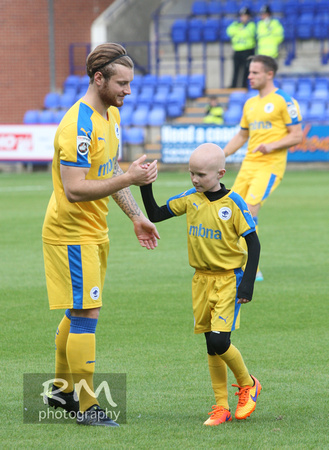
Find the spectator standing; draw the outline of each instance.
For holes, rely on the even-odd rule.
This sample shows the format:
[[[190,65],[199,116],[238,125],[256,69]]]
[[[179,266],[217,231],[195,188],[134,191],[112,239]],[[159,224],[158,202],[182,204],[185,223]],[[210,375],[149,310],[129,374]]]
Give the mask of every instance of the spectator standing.
[[[279,45],[283,42],[284,38],[284,29],[282,25],[278,19],[272,17],[272,13],[271,9],[269,5],[264,5],[260,11],[261,20],[257,24],[257,54],[267,55],[277,60],[279,53]]]
[[[256,42],[256,25],[251,16],[251,10],[247,7],[242,7],[239,12],[239,19],[228,26],[226,31],[231,40],[233,51],[234,49],[233,62],[233,77],[231,86],[232,88],[241,87],[248,88],[248,77],[249,67],[248,58],[255,54]],[[242,71],[242,80],[239,84],[239,78]]]

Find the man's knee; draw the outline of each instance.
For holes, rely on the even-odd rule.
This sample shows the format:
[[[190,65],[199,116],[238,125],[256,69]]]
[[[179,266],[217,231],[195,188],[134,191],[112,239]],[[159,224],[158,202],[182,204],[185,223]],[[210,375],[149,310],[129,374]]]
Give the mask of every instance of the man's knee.
[[[98,319],[100,310],[100,307],[96,308],[86,309],[71,309],[70,311],[72,316],[75,317],[84,317],[89,318]]]
[[[207,351],[209,355],[216,355],[214,354],[220,355],[226,352],[228,349],[231,343],[230,338],[231,332],[224,332],[213,331],[205,333],[205,334],[207,346]]]

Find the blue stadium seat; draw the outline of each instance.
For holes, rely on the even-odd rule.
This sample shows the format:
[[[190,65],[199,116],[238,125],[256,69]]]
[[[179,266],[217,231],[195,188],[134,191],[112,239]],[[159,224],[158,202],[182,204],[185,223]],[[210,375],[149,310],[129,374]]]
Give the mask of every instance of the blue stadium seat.
[[[297,88],[295,94],[296,98],[300,99],[304,99],[306,100],[311,98],[313,89],[313,80],[309,78],[300,78],[297,83]]]
[[[50,109],[51,108],[55,109],[59,107],[60,105],[60,99],[61,95],[59,93],[55,92],[51,92],[47,94],[46,95],[44,99],[44,108]]]
[[[299,13],[300,15],[305,14],[314,14],[316,9],[316,0],[304,0],[300,2],[299,3]]]
[[[287,42],[295,40],[297,37],[297,18],[294,16],[290,16],[289,18],[285,17],[281,22],[284,29],[284,40]]]
[[[306,116],[306,120],[311,121],[323,121],[325,120],[326,110],[326,102],[321,100],[313,100],[310,105],[309,109]]]
[[[196,16],[199,15],[207,15],[208,13],[208,2],[204,0],[195,0],[192,4],[191,9],[191,13]]]
[[[299,14],[299,0],[287,0],[284,2],[283,9],[283,13],[284,17],[294,17],[296,21]]]
[[[153,86],[153,87],[157,86],[158,79],[157,75],[153,74],[145,74],[142,81],[142,88],[145,86]]]
[[[137,127],[133,127],[125,129],[124,128],[123,137],[123,141],[129,144],[136,145],[140,145],[144,143],[145,139],[145,132],[143,128]]]
[[[171,35],[173,43],[177,45],[178,44],[187,42],[188,19],[177,19],[173,24],[171,30]]]
[[[84,95],[88,89],[90,81],[90,79],[88,75],[81,76],[78,89],[81,94]]]
[[[147,86],[142,86],[141,90],[138,96],[138,102],[139,104],[150,105],[153,101],[153,99],[155,91],[155,86],[149,85]]]
[[[309,101],[307,100],[299,100],[298,102],[300,109],[300,111],[303,121],[307,115],[308,110],[309,106]]]
[[[227,1],[223,1],[223,13],[226,15],[232,15],[236,16],[238,14],[240,7],[238,1],[234,0],[225,0]]]
[[[203,38],[205,42],[214,42],[219,40],[220,32],[220,22],[218,18],[209,18],[204,22],[203,29]]]
[[[219,40],[222,42],[228,42],[230,41],[230,37],[227,35],[226,30],[229,25],[233,22],[233,19],[228,17],[223,17],[220,23],[220,29]]]
[[[55,121],[55,117],[54,112],[50,109],[46,110],[43,110],[39,112],[39,123],[42,124],[52,124],[56,123]]]
[[[288,78],[283,78],[281,84],[281,89],[291,96],[294,96],[296,91],[297,83],[297,82],[296,78],[292,78],[286,77]]]
[[[210,0],[208,4],[208,14],[211,15],[220,15],[223,13],[223,9],[221,1],[215,0]]]
[[[137,89],[139,89],[142,85],[143,79],[143,75],[139,74],[134,74],[134,77],[131,83],[130,84],[131,88],[133,87]]]
[[[308,40],[312,38],[313,37],[314,15],[310,13],[304,13],[304,14],[299,15],[297,29],[296,27],[297,38],[303,40]]]
[[[169,101],[167,105],[167,115],[171,118],[179,117],[183,115],[184,109],[184,104],[181,103],[177,101]]]
[[[245,103],[246,99],[246,92],[242,91],[234,91],[236,92],[232,92],[229,97],[229,105],[235,104],[242,105]]]
[[[148,115],[148,125],[153,126],[161,126],[165,123],[166,119],[166,110],[165,106],[154,106],[150,111]]]
[[[159,85],[155,93],[153,100],[153,105],[162,106],[166,104],[170,93],[171,87],[168,85]]]
[[[329,82],[328,78],[320,77],[316,77],[314,83],[314,89],[312,95],[313,99],[318,99],[329,100]]]
[[[322,12],[321,13],[317,13],[314,17],[314,22],[313,37],[316,39],[320,40],[324,40],[329,38],[329,6],[328,4],[328,9],[326,13]]]
[[[190,77],[186,74],[177,74],[173,80],[172,87],[174,88],[177,86],[182,86],[185,88],[187,88],[188,82],[188,78]]]
[[[126,104],[126,101],[120,108],[121,125],[124,126],[128,126],[132,125],[132,116],[135,108],[134,104]]]
[[[76,99],[76,95],[72,92],[65,92],[60,96],[59,103],[59,107],[62,108],[67,109],[69,108],[75,103]]]
[[[66,113],[68,111],[65,109],[59,109],[61,110],[54,111],[54,123],[59,124]]]
[[[242,113],[242,106],[237,104],[232,104],[234,105],[229,105],[228,109],[223,113],[224,123],[227,125],[236,125],[240,122]]]
[[[203,38],[203,22],[201,19],[197,18],[191,18],[189,22],[187,32],[187,38],[188,42],[193,43],[202,42]]]
[[[65,80],[63,84],[63,88],[64,92],[70,91],[74,91],[77,93],[79,88],[80,82],[80,76],[76,75],[69,75]]]
[[[187,94],[189,98],[197,98],[202,96],[204,92],[205,86],[205,76],[202,74],[193,74],[189,76],[189,81],[187,90]]]
[[[317,0],[316,4],[315,5],[315,11],[316,15],[317,13],[324,14],[328,13],[329,9],[329,0]]]
[[[273,0],[269,2],[268,2],[271,8],[272,12],[273,15],[282,14],[284,11],[284,3],[286,3],[282,0]],[[263,2],[263,4],[265,3],[267,2]]]
[[[134,111],[132,115],[132,119],[131,124],[134,126],[146,126],[148,123],[149,105],[141,104],[141,105],[137,107]]]
[[[171,87],[173,82],[173,78],[171,75],[167,74],[165,74],[158,76],[157,83],[157,85],[158,87],[163,86],[167,86]]]
[[[172,91],[169,96],[168,98],[167,107],[167,113],[169,117],[177,117],[182,115],[185,107],[186,99],[186,90],[185,86],[181,85],[179,86],[173,87]]]
[[[137,104],[139,97],[139,90],[137,87],[133,86],[131,86],[131,93],[130,95],[126,95],[124,100],[124,104],[130,104],[134,106]]]
[[[24,115],[23,122],[25,124],[38,124],[39,122],[39,110],[27,110]]]
[[[178,86],[173,86],[172,90],[169,95],[168,100],[168,102],[179,103],[183,106],[185,106],[186,101],[186,97],[187,95],[185,86],[181,85],[176,85]]]

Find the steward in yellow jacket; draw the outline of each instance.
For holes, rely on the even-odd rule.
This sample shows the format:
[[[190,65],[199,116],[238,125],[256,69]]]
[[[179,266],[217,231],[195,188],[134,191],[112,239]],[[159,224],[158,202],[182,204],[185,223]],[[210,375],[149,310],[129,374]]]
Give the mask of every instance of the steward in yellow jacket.
[[[248,58],[255,54],[256,40],[256,26],[251,17],[251,12],[249,8],[244,7],[239,12],[239,20],[234,22],[227,27],[226,32],[230,38],[234,52],[233,59],[234,65],[232,85],[231,86],[232,88],[239,87],[248,87],[247,81],[249,69]],[[240,71],[242,74],[242,81],[239,80]]]
[[[279,56],[279,45],[283,42],[284,38],[284,30],[282,25],[278,19],[272,18],[271,14],[271,10],[270,6],[266,5],[262,7],[260,12],[261,16],[261,20],[257,24],[257,54],[269,56],[275,59]]]

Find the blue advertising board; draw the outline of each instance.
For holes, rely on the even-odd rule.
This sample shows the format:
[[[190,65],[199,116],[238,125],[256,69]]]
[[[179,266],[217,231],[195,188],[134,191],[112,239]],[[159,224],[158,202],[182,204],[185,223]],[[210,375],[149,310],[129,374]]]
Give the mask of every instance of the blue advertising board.
[[[220,126],[185,124],[183,125],[164,125],[161,129],[162,162],[167,164],[176,163],[188,163],[190,155],[195,148],[201,144],[207,142],[215,143],[223,148],[229,141],[239,130],[240,126]],[[303,139],[300,145],[291,148],[288,152],[288,162],[321,162],[325,161],[329,162],[329,126],[321,125],[312,125],[306,124],[303,129]],[[227,158],[227,163],[241,163],[245,155],[247,148],[247,143],[234,154]]]

